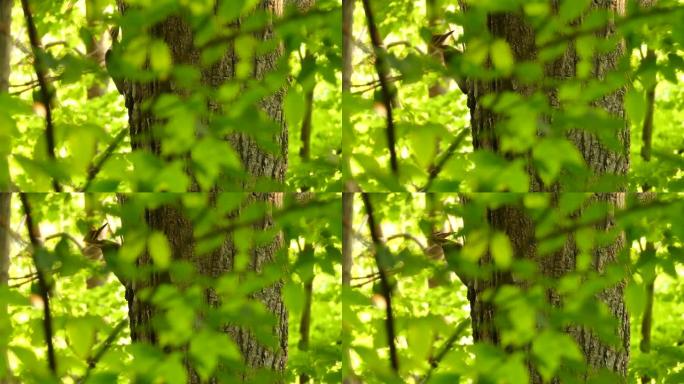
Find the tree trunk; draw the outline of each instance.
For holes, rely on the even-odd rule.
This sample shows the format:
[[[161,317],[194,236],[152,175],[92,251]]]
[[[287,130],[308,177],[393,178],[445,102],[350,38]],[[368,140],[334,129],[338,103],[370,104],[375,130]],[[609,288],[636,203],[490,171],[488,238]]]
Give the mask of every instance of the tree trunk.
[[[8,91],[9,87],[10,61],[12,45],[11,32],[11,15],[13,0],[0,0],[0,94]],[[9,153],[0,153],[0,191],[5,192],[10,191],[11,187],[9,167]],[[2,140],[6,140],[4,137]]]
[[[283,183],[287,164],[287,130],[284,123],[282,107],[284,88],[260,100],[258,107],[281,128],[274,138],[281,151],[277,154],[272,154],[260,148],[250,136],[244,133],[230,134],[227,139],[240,157],[244,168],[250,177],[245,180],[230,180],[230,190],[248,191],[253,187],[256,178],[266,178],[278,183]],[[163,232],[170,242],[174,260],[187,260],[193,262],[199,274],[214,278],[232,271],[236,250],[232,236],[228,236],[222,245],[209,255],[197,255],[194,249],[193,224],[177,207],[166,205],[145,212],[147,227]],[[281,282],[254,293],[253,298],[262,302],[276,318],[273,334],[279,343],[275,350],[262,345],[248,329],[228,324],[225,329],[239,347],[248,368],[265,368],[280,374],[284,370],[287,358],[288,329],[287,312],[281,297]],[[174,65],[191,65],[201,69],[201,85],[215,89],[235,76],[236,53],[232,44],[218,62],[208,67],[200,64],[200,50],[193,45],[194,38],[192,29],[181,17],[172,16],[150,28],[153,37],[163,40],[169,47]],[[129,117],[132,148],[160,155],[160,144],[152,135],[152,126],[160,121],[142,103],[154,99],[163,93],[176,93],[182,98],[187,95],[171,80],[146,83],[127,83],[124,90]],[[167,274],[157,273],[144,280],[132,282],[132,297],[129,297],[132,339],[137,342],[158,343],[158,338],[150,320],[159,312],[152,304],[140,298],[138,294],[142,289],[171,282]],[[252,248],[249,269],[258,271],[274,260],[277,250],[283,246],[282,234],[278,234],[271,243]],[[259,80],[273,69],[282,53],[281,47],[269,53],[256,55],[253,61],[253,76]],[[265,202],[275,207],[282,205],[282,193],[245,193],[243,207],[258,202]],[[257,7],[273,13],[276,17],[282,14],[284,0],[262,0]],[[261,223],[252,227],[254,231],[271,230],[274,225],[272,217],[268,216]],[[254,35],[264,41],[273,37],[272,26],[267,26],[263,32]],[[249,382],[251,373],[245,372],[233,378],[231,382]],[[225,185],[217,185],[210,194],[210,201],[215,201],[216,195],[227,189]],[[221,299],[211,290],[207,293],[209,304],[218,305]],[[192,368],[188,365],[189,383],[199,383],[200,379]],[[151,264],[150,255],[146,253],[137,260],[138,266]],[[218,104],[210,101],[209,106],[212,113],[220,113]],[[193,192],[200,189],[194,181],[189,189]],[[127,7],[120,1],[120,11],[125,12]]]
[[[187,260],[193,262],[198,273],[211,278],[216,278],[232,271],[236,250],[232,236],[228,237],[220,247],[208,255],[198,255],[195,251],[193,235],[193,223],[175,207],[168,205],[146,212],[145,222],[151,229],[163,232],[170,242],[173,260]],[[282,284],[278,283],[261,290],[254,295],[254,299],[261,301],[274,315],[277,321],[273,332],[280,346],[274,351],[259,343],[252,333],[245,329],[228,324],[225,329],[237,344],[248,367],[257,368],[265,368],[280,372],[284,370],[287,357],[288,328],[287,313],[282,300],[281,293]],[[137,280],[133,282],[130,314],[131,318],[131,336],[134,341],[156,344],[158,340],[157,334],[152,326],[151,320],[158,313],[157,309],[149,302],[140,298],[137,293],[146,288],[151,288],[164,283],[172,283],[165,273],[153,273],[144,280]],[[278,234],[271,243],[255,247],[252,251],[249,269],[259,271],[266,265],[273,261],[276,251],[284,245],[282,235]],[[267,202],[276,207],[282,205],[282,193],[257,193],[250,196],[248,204],[258,202]],[[273,220],[267,216],[263,222],[252,227],[254,231],[270,230],[274,225]],[[216,305],[220,303],[220,299],[211,289],[207,294],[209,304]],[[149,254],[145,252],[137,262],[140,266],[152,264]],[[192,369],[188,366],[189,383],[200,383],[199,379]],[[241,377],[236,377],[235,382],[249,381],[246,373]]]
[[[287,165],[288,136],[282,108],[285,91],[281,89],[259,101],[259,108],[280,127],[280,131],[273,137],[274,142],[281,151],[277,154],[272,154],[260,147],[249,134],[240,132],[229,134],[228,140],[241,159],[243,167],[250,177],[246,180],[228,180],[220,188],[235,191],[247,191],[253,189],[256,178],[267,178],[277,182],[283,183]],[[168,45],[174,65],[189,65],[201,69],[201,84],[214,90],[235,77],[235,63],[239,60],[232,42],[223,56],[215,63],[207,67],[200,63],[201,50],[193,45],[194,37],[191,26],[180,17],[173,15],[150,28],[150,34],[154,37],[162,40]],[[144,102],[153,100],[163,93],[174,93],[183,98],[188,94],[172,80],[163,81],[157,80],[146,83],[130,82],[125,90],[125,97],[129,115],[131,142],[134,150],[147,150],[159,156],[161,143],[153,137],[152,128],[154,124],[162,122],[147,108],[143,107]],[[268,53],[255,55],[252,61],[252,74],[257,79],[261,79],[275,68],[282,51],[282,46]],[[283,10],[283,0],[261,0],[257,8],[273,13],[276,17],[281,15]],[[266,26],[262,33],[254,34],[256,38],[265,41],[273,38],[273,26]],[[218,103],[209,100],[210,113],[221,113]],[[194,181],[188,191],[196,191],[200,188]],[[127,6],[120,0],[120,10],[124,13]]]
[[[492,228],[505,232],[510,238],[516,257],[536,260],[541,274],[556,279],[575,270],[578,251],[574,238],[570,235],[561,250],[543,257],[538,255],[535,237],[535,225],[522,207],[505,206],[486,213],[486,220]],[[577,381],[584,381],[596,370],[604,368],[625,378],[629,356],[629,318],[623,299],[624,282],[599,293],[598,298],[606,304],[620,325],[617,333],[621,341],[621,348],[613,348],[603,343],[586,327],[571,325],[565,330],[576,340],[592,372],[578,373]],[[468,81],[468,96],[474,147],[479,150],[488,150],[502,154],[494,127],[502,119],[479,102],[484,95],[517,92],[525,97],[539,90],[545,93],[552,107],[559,107],[558,89],[539,89],[537,85],[522,84],[512,78],[500,78],[494,81],[472,80]],[[624,176],[629,168],[629,131],[626,122],[616,135],[625,152],[619,153],[609,150],[591,133],[579,129],[570,131],[566,137],[579,149],[594,177],[610,174]],[[479,278],[468,285],[474,339],[479,342],[501,343],[500,335],[494,320],[497,311],[492,303],[483,298],[483,293],[489,289],[495,290],[505,284],[513,284],[524,286],[525,282],[515,281],[509,273],[495,272],[487,278]],[[493,36],[507,40],[517,62],[537,60],[535,32],[519,13],[497,13],[487,15],[487,25]],[[544,67],[545,77],[561,80],[575,77],[578,54],[570,43],[563,55]],[[610,53],[595,55],[591,76],[602,80],[610,71],[614,71],[625,50],[621,43]],[[608,264],[615,262],[618,253],[624,246],[624,238],[619,236],[612,244],[594,249],[592,270],[603,272]],[[604,96],[593,104],[619,119],[624,119],[623,99],[624,88]],[[529,192],[552,192],[554,205],[562,191],[560,184],[545,185],[530,165],[527,169],[530,179]],[[589,200],[606,202],[618,208],[624,207],[623,187],[618,187],[615,192],[596,194]],[[609,9],[617,14],[624,14],[624,0],[594,0],[592,7]],[[559,295],[551,290],[547,292],[547,300],[554,306],[560,305]],[[594,228],[597,232],[609,231],[614,225],[612,219]],[[597,34],[600,39],[614,34],[614,25],[608,25],[603,32]],[[541,383],[542,379],[531,365],[530,376],[533,383]],[[491,263],[491,256],[487,253],[479,263]],[[552,0],[554,9],[558,9],[558,1]],[[543,117],[548,123],[552,117]]]
[[[11,192],[7,159],[0,160],[0,289],[8,284],[10,242],[10,234]],[[9,87],[11,46],[11,13],[13,0],[0,0],[0,94],[7,92]],[[11,327],[6,305],[1,305],[0,312],[0,333],[0,384],[12,383],[6,347],[9,341]]]
[[[4,288],[8,285],[10,260],[9,256],[10,250],[10,224],[11,202],[12,193],[8,192],[0,192],[0,289]],[[10,340],[11,332],[11,328],[10,319],[7,306],[3,303],[0,307],[0,338],[0,374],[0,384],[8,384],[12,382],[7,352],[7,347]]]
[[[579,251],[574,238],[569,235],[561,249],[549,255],[538,255],[535,237],[535,224],[522,207],[505,206],[486,213],[488,222],[492,229],[503,231],[510,239],[514,254],[518,258],[523,258],[537,261],[540,275],[557,280],[569,273],[576,271],[576,259]],[[622,376],[626,376],[629,357],[630,333],[629,316],[623,299],[624,281],[599,293],[597,298],[605,303],[619,323],[617,334],[621,342],[621,347],[616,349],[602,342],[590,328],[577,325],[571,325],[565,329],[576,341],[583,353],[590,371],[578,373],[577,380],[584,381],[599,369],[607,369]],[[485,291],[494,291],[506,284],[518,285],[525,288],[530,282],[516,280],[509,272],[496,271],[486,278],[475,279],[468,285],[468,296],[471,306],[471,314],[474,339],[479,342],[489,342],[495,344],[501,344],[500,331],[495,324],[497,313],[495,306],[485,295]],[[591,269],[600,273],[605,272],[607,266],[616,262],[618,253],[624,246],[624,238],[621,234],[612,244],[595,248],[592,255],[594,260]],[[617,208],[624,208],[624,193],[606,193],[596,195],[589,201],[600,201],[608,203]],[[546,291],[548,303],[554,306],[562,305],[560,295],[552,289]],[[610,217],[604,224],[598,225],[594,228],[597,232],[604,233],[609,231],[616,225]],[[530,374],[533,383],[542,383],[542,379],[531,365]],[[492,263],[491,255],[487,254],[479,261],[483,265]],[[575,215],[580,216],[583,208]]]
[[[13,2],[13,0],[0,0],[0,92],[7,92],[9,85],[10,63],[10,58],[12,46],[11,33],[11,13]]]
[[[353,262],[352,256],[353,234],[353,220],[354,206],[353,208],[354,193],[350,192],[343,192],[342,197],[342,205],[343,209],[342,216],[343,223],[342,244],[342,289],[343,297],[351,288],[351,274]],[[351,365],[351,352],[350,347],[351,335],[350,328],[345,321],[351,309],[344,299],[342,302],[342,327],[341,331],[343,355],[342,358],[343,383],[346,384],[356,383],[357,381]]]

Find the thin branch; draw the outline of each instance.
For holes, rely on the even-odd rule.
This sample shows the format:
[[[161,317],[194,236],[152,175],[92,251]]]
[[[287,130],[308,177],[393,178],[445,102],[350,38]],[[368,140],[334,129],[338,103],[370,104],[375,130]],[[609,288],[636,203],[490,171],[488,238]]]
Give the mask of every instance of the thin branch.
[[[671,202],[657,201],[652,203],[637,205],[629,209],[621,210],[610,216],[605,216],[595,219],[587,221],[577,221],[568,226],[562,227],[556,230],[536,238],[537,243],[538,242],[549,240],[559,236],[568,234],[580,229],[597,225],[604,223],[608,217],[609,218],[618,219],[622,217],[627,216],[636,212],[645,211],[657,208],[663,208],[670,207],[673,203]],[[531,237],[530,241],[535,241],[535,239]]]
[[[20,280],[29,278],[33,278],[37,275],[36,274],[35,272],[30,272],[30,273],[20,276],[12,276],[8,277],[8,280]]]
[[[198,48],[203,49],[210,48],[219,44],[232,42],[234,40],[239,36],[262,32],[268,28],[276,29],[281,26],[291,22],[301,22],[306,19],[319,16],[325,16],[333,14],[337,10],[315,8],[304,11],[297,11],[283,17],[278,18],[271,22],[263,25],[254,24],[247,27],[243,27],[239,29],[235,29],[229,34],[211,39]]]
[[[385,323],[389,347],[391,367],[395,374],[399,372],[399,363],[395,341],[395,324],[392,310],[391,293],[391,287],[388,278],[384,257],[381,253],[389,252],[382,240],[381,228],[375,219],[373,207],[368,193],[363,192],[362,197],[368,217],[368,224],[372,240],[375,247],[374,254],[380,280],[382,293],[386,303],[386,316]],[[368,0],[364,0],[365,5]]]
[[[405,46],[409,48],[413,49],[421,55],[426,55],[426,53],[424,52],[419,48],[415,46],[408,41],[396,41],[389,43],[386,45],[386,49],[388,49],[399,46]]]
[[[5,226],[5,224],[4,223],[0,223],[0,229],[2,229],[6,230],[9,235],[12,239],[14,241],[22,245],[27,245],[28,243],[22,238],[20,234],[19,234],[9,226]]]
[[[103,152],[101,156],[93,163],[88,166],[88,173],[86,181],[84,185],[80,190],[83,192],[87,191],[90,186],[92,182],[101,170],[106,161],[109,159],[116,148],[127,134],[127,130],[124,129],[117,135]]]
[[[34,277],[30,277],[23,281],[9,285],[8,284],[8,288],[18,288],[24,285],[32,282],[36,280],[37,280],[37,276],[32,276]]]
[[[570,33],[561,35],[538,46],[539,51],[565,42],[571,41],[584,36],[599,33],[605,30],[606,26],[606,24],[586,29],[575,29]],[[614,27],[617,28],[625,25],[633,21],[660,15],[671,15],[674,13],[684,10],[684,7],[678,6],[670,7],[653,8],[648,11],[633,14],[619,19],[614,22]]]
[[[23,11],[26,21],[30,43],[35,56],[34,64],[34,68],[40,87],[41,98],[45,108],[45,116],[46,122],[45,133],[48,158],[52,161],[56,162],[55,149],[54,128],[52,118],[51,104],[52,96],[48,86],[48,81],[45,68],[45,64],[41,52],[41,44],[29,5],[28,0],[21,0]],[[57,180],[53,178],[52,185],[55,192],[61,192],[62,190]]]
[[[305,89],[305,107],[304,116],[302,120],[300,136],[301,144],[299,154],[302,162],[309,162],[311,157],[311,146],[312,124],[314,101],[314,92],[316,85],[315,76],[312,80],[313,84],[309,86],[302,84]],[[301,60],[303,67],[306,62],[311,61],[315,64],[315,58],[309,50],[305,48],[304,54]],[[304,187],[303,190],[308,189],[308,187]]]
[[[643,144],[640,153],[643,160],[647,162],[651,160],[652,140],[654,124],[655,94],[657,83],[655,77],[653,84],[649,84],[646,90],[646,111],[643,123],[642,132],[642,138]],[[645,61],[649,61],[654,64],[656,63],[656,53],[652,48],[648,48]]]
[[[13,46],[14,46],[27,55],[32,55],[32,53],[30,49],[24,45],[24,43],[19,39],[15,37],[15,38],[11,39],[13,40]]]
[[[380,279],[379,275],[374,275],[376,276],[372,276],[365,281],[353,284],[349,287],[354,288],[358,288],[370,283],[374,282]]]
[[[88,359],[88,368],[86,372],[82,378],[76,382],[80,383],[85,383],[89,377],[92,371],[107,351],[110,349],[119,333],[124,329],[128,322],[125,318],[119,322],[112,331],[109,335],[103,342],[98,349],[94,356]]]
[[[465,138],[470,131],[470,130],[466,128],[459,132],[446,150],[441,158],[437,162],[437,164],[431,165],[429,168],[429,174],[428,179],[425,185],[420,191],[428,191],[436,178],[443,169],[448,160],[453,156],[456,150],[461,143]]]
[[[380,82],[379,81],[378,79],[374,79],[370,81],[365,83],[355,84],[351,84],[351,87],[354,88],[371,86],[378,86]],[[400,75],[396,75],[398,76],[392,76],[388,77],[388,80],[392,81],[399,80],[403,77]]]
[[[45,241],[53,239],[58,238],[60,239],[65,238],[73,243],[78,247],[81,252],[83,252],[83,246],[79,243],[77,239],[76,239],[71,235],[67,233],[63,232],[59,233],[56,233],[45,237]]]
[[[386,134],[388,147],[390,155],[390,166],[393,174],[397,176],[399,172],[395,145],[396,147],[395,127],[393,117],[392,101],[393,97],[389,87],[389,74],[388,65],[386,61],[386,53],[382,46],[382,41],[377,27],[369,0],[362,0],[363,5],[369,30],[370,37],[375,53],[375,65],[381,86],[382,99],[385,109],[386,121]]]
[[[378,274],[377,272],[373,272],[371,273],[366,275],[360,276],[355,276],[350,278],[350,280],[364,280],[370,278],[374,278],[378,276]]]
[[[354,193],[350,192],[343,192],[343,226],[342,249],[342,282],[343,286],[349,286],[352,278],[351,273],[353,263],[352,254],[352,249],[353,229],[352,225],[353,215],[353,205]]]
[[[386,242],[396,239],[406,239],[411,240],[417,244],[421,249],[424,252],[428,251],[427,250],[426,246],[421,243],[419,239],[412,235],[407,233],[400,233],[398,234],[392,235],[387,238]]]
[[[299,329],[300,338],[298,346],[299,350],[308,352],[310,343],[311,316],[313,289],[313,284],[314,276],[313,274],[304,281],[305,300],[304,307],[300,320]],[[305,371],[299,374],[299,383],[304,384],[309,383],[310,379],[309,375]],[[310,244],[306,244],[305,247],[313,248]]]
[[[353,277],[352,279],[357,281],[360,280],[367,280],[365,281],[358,282],[350,286],[353,288],[357,288],[376,281],[380,279],[380,276],[378,272],[374,272],[365,276]],[[386,271],[386,276],[391,276],[400,272],[402,268],[391,269]]]
[[[452,348],[455,342],[459,339],[470,323],[470,319],[465,319],[460,322],[450,337],[446,340],[444,344],[436,356],[430,358],[430,364],[431,366],[421,382],[421,384],[427,383],[432,375],[443,359]]]
[[[359,39],[355,37],[352,40],[353,45],[369,55],[370,56],[364,56],[362,62],[366,61],[371,58],[370,54],[373,52],[371,48],[367,46],[364,42]]]
[[[353,84],[352,87],[359,88],[363,87],[362,89],[358,89],[351,93],[356,94],[362,94],[375,89],[382,86],[381,85],[378,79],[373,80],[366,83],[358,84]],[[393,83],[401,80],[403,77],[401,74],[396,76],[392,76],[388,78],[389,83]]]
[[[43,322],[44,334],[47,346],[47,352],[49,367],[53,375],[57,375],[57,367],[55,353],[53,343],[53,332],[49,298],[49,288],[40,262],[38,259],[38,254],[43,248],[41,243],[37,224],[33,220],[32,211],[27,194],[22,192],[20,197],[26,217],[26,226],[33,249],[32,251],[33,261],[36,271],[36,275],[39,286],[39,293],[43,302],[44,315]]]
[[[235,220],[225,226],[212,230],[199,236],[195,237],[195,241],[200,241],[209,239],[215,236],[228,234],[234,230],[258,224],[264,220],[264,216],[262,216],[246,220]],[[339,200],[331,199],[329,200],[316,200],[305,203],[298,203],[292,204],[286,207],[273,212],[270,217],[274,220],[300,209],[306,209],[320,207],[325,207]]]

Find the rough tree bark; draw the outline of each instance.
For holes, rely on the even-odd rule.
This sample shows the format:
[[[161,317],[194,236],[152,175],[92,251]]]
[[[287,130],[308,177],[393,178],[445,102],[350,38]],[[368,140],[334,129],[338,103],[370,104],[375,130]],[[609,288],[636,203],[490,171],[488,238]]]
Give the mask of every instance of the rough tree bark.
[[[216,277],[232,270],[236,251],[232,236],[228,236],[222,245],[209,255],[199,256],[194,252],[193,223],[172,205],[146,211],[145,221],[150,228],[161,231],[167,236],[172,247],[174,260],[189,260],[193,262],[198,272],[206,276]],[[272,154],[259,147],[249,135],[242,133],[231,134],[227,139],[239,155],[245,170],[253,178],[267,178],[279,183],[283,183],[287,164],[287,131],[283,118],[282,105],[284,93],[282,89],[260,100],[259,107],[281,128],[274,138],[280,150],[279,154]],[[200,50],[193,45],[194,38],[192,28],[183,18],[173,15],[154,25],[148,32],[154,37],[162,40],[168,45],[175,65],[183,64],[195,66],[201,70],[201,85],[214,88],[235,77],[235,64],[237,57],[232,44],[218,62],[208,67],[200,65]],[[254,299],[262,301],[278,321],[272,332],[279,341],[277,350],[272,350],[258,342],[254,335],[246,329],[230,325],[226,325],[226,330],[237,344],[248,367],[270,369],[276,372],[283,372],[287,358],[287,343],[288,337],[287,312],[281,297],[281,283],[277,283],[254,294]],[[134,150],[145,150],[159,155],[159,142],[153,138],[151,131],[154,123],[158,121],[149,110],[143,107],[144,102],[154,99],[163,93],[177,93],[182,99],[184,92],[171,80],[145,83],[125,82],[124,93],[129,114],[131,142]],[[157,274],[144,281],[133,281],[133,297],[128,301],[131,308],[131,330],[133,341],[156,343],[157,337],[151,325],[151,320],[157,311],[150,303],[140,299],[137,293],[146,287],[152,287],[169,280],[162,274]],[[270,244],[258,246],[253,249],[250,269],[259,271],[265,265],[274,259],[276,251],[283,246],[283,238],[279,233]],[[260,79],[273,69],[282,53],[282,46],[268,53],[255,56],[252,63],[254,78]],[[270,192],[266,193],[245,193],[246,200],[243,207],[256,202],[265,202],[275,207],[282,206],[282,193]],[[258,8],[270,12],[276,17],[283,13],[284,0],[263,0],[258,3]],[[260,224],[252,226],[254,231],[270,230],[274,225],[272,218],[268,215]],[[273,28],[269,25],[260,33],[253,34],[257,39],[268,40],[273,37]],[[254,180],[239,181],[238,190],[249,191],[253,186]],[[199,379],[189,366],[189,383],[200,383]],[[149,254],[143,254],[137,262],[142,265],[151,263]],[[212,292],[208,292],[209,304],[218,304],[219,298]],[[233,382],[249,382],[248,373],[235,378]],[[220,185],[210,192],[212,198],[223,191]],[[210,102],[211,112],[219,112],[219,106]],[[119,1],[120,12],[126,12],[126,6],[123,1]],[[198,186],[194,182],[189,191],[198,191]]]
[[[150,35],[161,40],[168,45],[174,65],[189,65],[201,69],[201,84],[206,87],[217,88],[234,78],[238,56],[232,43],[220,59],[208,67],[200,64],[201,50],[194,45],[194,34],[190,25],[183,18],[173,15],[150,28]],[[284,89],[280,90],[264,98],[259,103],[262,110],[280,127],[280,131],[275,135],[274,140],[280,150],[279,154],[272,154],[257,145],[254,139],[247,133],[232,133],[227,138],[241,159],[244,168],[252,178],[263,177],[282,182],[287,168],[287,159],[288,137],[282,109]],[[176,93],[182,97],[187,96],[186,92],[172,80],[157,80],[144,83],[131,82],[127,84],[124,95],[129,113],[130,134],[133,150],[146,150],[156,154],[160,153],[160,142],[153,137],[152,126],[160,122],[149,109],[143,107],[144,102],[153,100],[162,93]],[[252,62],[252,73],[255,79],[261,79],[275,68],[282,51],[282,46],[270,52],[255,56]],[[261,0],[257,8],[270,12],[276,17],[282,15],[285,0]],[[253,34],[255,38],[266,41],[274,37],[273,26],[266,26],[262,32]],[[241,180],[231,190],[244,191],[253,189],[255,180]],[[209,101],[210,112],[221,112],[218,103]],[[120,9],[122,13],[126,11],[126,6],[123,1],[119,0]],[[195,191],[199,188],[194,182],[189,191]],[[121,31],[125,36],[126,30]]]
[[[505,206],[486,213],[486,219],[491,227],[503,231],[510,237],[516,257],[531,259],[537,261],[541,273],[549,277],[558,278],[575,269],[578,250],[573,237],[569,236],[561,250],[543,257],[538,256],[534,223],[521,207]],[[613,348],[603,343],[588,328],[574,325],[567,328],[567,332],[576,340],[592,370],[604,368],[625,377],[629,355],[629,319],[623,299],[624,284],[620,283],[600,293],[597,297],[606,304],[619,323],[618,335],[622,342],[621,348]],[[484,95],[513,91],[525,96],[541,89],[534,85],[524,85],[511,78],[502,78],[492,81],[468,80],[468,96],[474,145],[475,149],[500,152],[495,126],[501,118],[479,102]],[[595,136],[585,130],[573,130],[566,136],[579,150],[595,177],[610,174],[625,176],[629,166],[629,137],[628,124],[616,134],[624,152],[618,153],[610,150],[601,144]],[[483,298],[483,292],[507,284],[525,284],[513,280],[509,274],[495,272],[488,278],[478,279],[469,284],[469,294],[474,340],[481,342],[500,343],[499,332],[494,322],[496,310],[492,303]],[[522,18],[522,12],[488,14],[487,25],[493,36],[504,39],[509,43],[516,61],[535,60],[538,53],[535,42],[535,30]],[[557,60],[545,65],[545,77],[555,79],[575,78],[578,56],[573,44],[569,44],[567,49]],[[623,44],[619,43],[612,52],[595,56],[591,76],[601,80],[611,71],[615,69],[624,52]],[[624,247],[624,238],[619,236],[612,244],[595,249],[593,269],[602,272],[610,263],[614,262],[618,253]],[[623,100],[624,88],[599,98],[593,105],[620,119],[624,118]],[[545,186],[529,165],[530,192],[551,192],[555,203],[559,194],[564,192],[558,184]],[[624,193],[621,186],[613,192],[596,194],[589,200],[606,202],[618,208],[624,207]],[[624,14],[626,2],[619,0],[593,0],[591,7],[607,9],[618,14]],[[551,105],[557,108],[560,104],[556,89],[543,89]],[[561,305],[558,294],[549,289],[546,296],[551,305]],[[608,231],[616,224],[609,218],[604,224],[595,226],[597,231]],[[600,38],[614,35],[615,27],[609,24],[604,30],[596,35]],[[533,383],[542,383],[541,378],[531,366],[530,375]],[[491,263],[491,255],[485,255],[479,262]],[[578,381],[584,381],[590,373],[579,373]],[[559,1],[551,0],[554,9],[558,9]]]

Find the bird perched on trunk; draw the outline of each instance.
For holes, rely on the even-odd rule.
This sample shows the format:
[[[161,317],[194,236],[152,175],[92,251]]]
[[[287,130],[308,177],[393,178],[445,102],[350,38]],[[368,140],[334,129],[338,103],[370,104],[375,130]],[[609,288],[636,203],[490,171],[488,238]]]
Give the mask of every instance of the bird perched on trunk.
[[[121,53],[119,47],[119,27],[108,30],[109,32],[112,44],[105,54],[105,66],[117,89],[120,94],[125,97],[127,92],[128,82],[121,77],[121,59],[120,57]],[[116,57],[115,55],[120,55]]]
[[[107,266],[117,277],[125,285],[119,270],[121,270],[117,256],[120,244],[110,240],[103,239],[104,230],[109,225],[106,223],[100,227],[90,230],[84,239],[86,245],[83,249],[83,253],[85,257],[96,262],[100,261],[104,261]],[[103,285],[107,276],[99,275],[88,277],[87,284],[88,289]]]
[[[460,70],[461,64],[460,62],[463,58],[464,49],[451,45],[447,44],[448,39],[453,36],[455,30],[451,30],[445,33],[433,35],[430,44],[430,50],[432,54],[441,64],[446,66],[450,73],[452,78],[455,80],[459,88],[464,94],[468,95],[468,84],[465,78],[460,75]]]
[[[436,261],[443,261],[447,255],[453,252],[460,251],[461,245],[455,241],[449,240],[449,236],[453,235],[453,232],[435,232],[430,235],[428,246],[425,251],[427,256]],[[450,281],[449,270],[445,268],[440,268],[437,273],[428,280],[428,286],[431,288],[438,286]]]

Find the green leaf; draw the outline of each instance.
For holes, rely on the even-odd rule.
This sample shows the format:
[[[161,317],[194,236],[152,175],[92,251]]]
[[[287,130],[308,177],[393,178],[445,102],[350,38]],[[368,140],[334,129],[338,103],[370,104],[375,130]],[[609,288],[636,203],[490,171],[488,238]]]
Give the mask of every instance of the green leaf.
[[[545,138],[535,145],[533,152],[533,158],[542,181],[547,185],[552,184],[559,175],[563,166],[583,166],[584,162],[582,156],[577,148],[567,140],[559,138]]]
[[[625,95],[625,108],[631,122],[634,126],[640,127],[644,118],[646,111],[646,106],[644,94],[632,88]]]
[[[583,357],[582,353],[573,339],[567,334],[551,330],[543,330],[534,340],[532,344],[532,350],[533,356],[538,360],[537,368],[545,381],[550,380],[554,375],[561,364],[563,358],[567,358],[574,361],[582,361]]]
[[[224,358],[235,361],[240,360],[240,353],[237,345],[224,333],[211,331],[205,329],[196,334],[191,340],[189,352],[191,356],[196,362],[195,367],[203,380],[208,380],[218,364],[220,358]]]
[[[466,242],[462,252],[463,257],[468,261],[475,262],[479,260],[485,253],[487,249],[488,243],[487,238],[489,233],[485,230],[479,229],[469,234],[468,235],[468,241]]]
[[[149,52],[150,56],[151,67],[154,71],[158,73],[164,78],[168,75],[171,70],[173,62],[170,49],[168,47],[163,41],[159,40],[155,40],[151,43]]]
[[[506,75],[509,75],[512,71],[514,67],[515,62],[514,58],[513,53],[509,45],[505,40],[501,39],[496,39],[492,44],[490,49],[491,53],[492,60],[495,68],[501,71]]]
[[[636,318],[640,318],[645,308],[646,304],[646,291],[644,285],[631,281],[625,289],[625,301],[631,315]]]
[[[94,319],[90,318],[81,317],[79,318],[72,318],[67,320],[65,328],[69,345],[76,355],[81,358],[84,359],[90,356],[90,351],[95,342],[96,326]]]
[[[433,338],[432,335],[433,332],[429,323],[416,321],[413,321],[407,331],[408,345],[415,360],[421,362],[426,361],[429,355]]]
[[[163,382],[167,384],[183,384],[187,383],[187,375],[185,367],[183,364],[182,357],[179,353],[174,353],[159,365],[157,367],[156,371],[159,378],[163,379]]]
[[[168,269],[171,259],[171,248],[169,243],[165,235],[161,232],[155,231],[149,236],[148,241],[148,249],[153,260],[156,266],[161,269]]]
[[[490,250],[495,263],[500,269],[508,269],[512,263],[513,257],[513,251],[511,243],[507,235],[502,232],[498,231],[493,234],[490,243]]]
[[[570,21],[580,16],[587,8],[591,2],[591,0],[563,0],[559,10],[559,16],[562,21]]]

